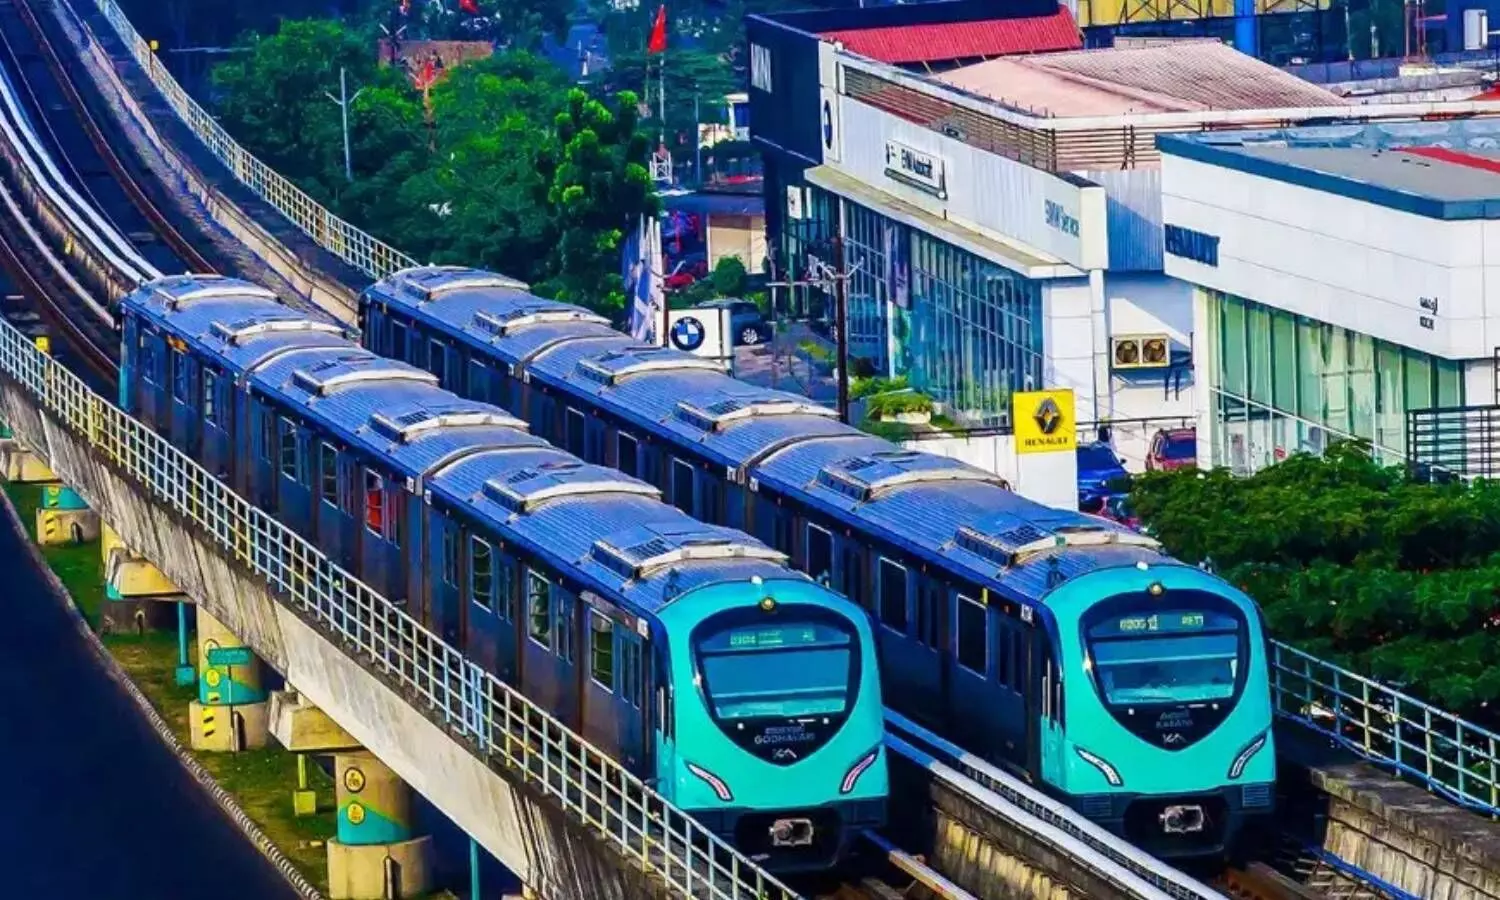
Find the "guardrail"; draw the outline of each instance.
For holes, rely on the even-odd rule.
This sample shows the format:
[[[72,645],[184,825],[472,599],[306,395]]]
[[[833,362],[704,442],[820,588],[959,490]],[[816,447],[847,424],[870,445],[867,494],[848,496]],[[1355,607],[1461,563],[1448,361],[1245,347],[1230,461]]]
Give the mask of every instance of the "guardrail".
[[[1413,778],[1455,802],[1500,817],[1500,794],[1496,790],[1495,736],[1488,731],[1283,644],[1274,644],[1277,712],[1335,738],[1352,751]],[[326,249],[375,279],[416,264],[415,260],[339,218],[243,148],[166,71],[114,0],[94,0],[146,73],[185,122],[236,177]],[[1419,716],[1416,720],[1402,719],[1402,727],[1382,736],[1374,723],[1385,713],[1371,717],[1372,697],[1391,704],[1391,709]],[[1318,702],[1331,711],[1337,725],[1329,726],[1300,710]],[[1454,738],[1434,731],[1434,723],[1453,730]],[[1342,732],[1351,728],[1361,735],[1359,740],[1349,740]]]
[[[1272,642],[1272,699],[1278,714],[1330,737],[1347,750],[1421,784],[1454,803],[1493,817],[1500,817],[1500,784],[1497,780],[1500,736],[1415,698],[1279,642]]]
[[[148,43],[137,33],[121,8],[112,0],[95,0],[97,7],[108,20],[142,68],[180,117],[216,157],[224,163],[237,179],[278,210],[322,246],[352,266],[377,279],[418,264],[416,260],[354,226],[316,202],[305,192],[240,146],[216,120],[195,101],[156,58]]]
[[[640,780],[525,697],[444,642],[394,604],[341,569],[300,536],[239,496],[166,440],[87,387],[82,380],[35,347],[17,328],[0,320],[0,377],[10,380],[120,472],[180,516],[221,551],[262,577],[278,600],[302,615],[313,627],[400,691],[408,701],[442,723],[478,756],[506,768],[541,791],[681,897],[699,900],[792,900],[796,894],[661,797]]]
[[[991,764],[888,708],[885,713],[888,749],[923,766],[940,779],[1008,819],[1013,826],[1031,832],[1071,859],[1142,899],[1163,897],[1178,900],[1224,900],[1224,895],[1079,816],[1075,810],[1035,790]]]

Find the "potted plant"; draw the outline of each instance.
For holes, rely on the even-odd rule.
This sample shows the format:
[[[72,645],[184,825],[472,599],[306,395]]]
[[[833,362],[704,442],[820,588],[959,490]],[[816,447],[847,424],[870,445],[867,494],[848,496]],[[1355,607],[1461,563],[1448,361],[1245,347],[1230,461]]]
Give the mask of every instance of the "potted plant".
[[[873,395],[867,402],[867,414],[873,419],[883,422],[892,422],[904,425],[927,425],[931,422],[933,411],[933,402],[931,398],[914,391],[906,390]]]

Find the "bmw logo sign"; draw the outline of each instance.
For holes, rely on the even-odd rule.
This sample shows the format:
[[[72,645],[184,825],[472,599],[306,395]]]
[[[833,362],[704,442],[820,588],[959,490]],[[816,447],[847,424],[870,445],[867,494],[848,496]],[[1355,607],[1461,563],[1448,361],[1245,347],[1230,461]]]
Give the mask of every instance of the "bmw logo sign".
[[[671,343],[679,349],[686,352],[692,352],[701,347],[705,339],[705,330],[703,324],[696,318],[688,316],[677,319],[673,324],[670,333]]]
[[[822,109],[823,117],[823,138],[826,149],[832,149],[834,131],[831,104],[829,100],[824,100]]]

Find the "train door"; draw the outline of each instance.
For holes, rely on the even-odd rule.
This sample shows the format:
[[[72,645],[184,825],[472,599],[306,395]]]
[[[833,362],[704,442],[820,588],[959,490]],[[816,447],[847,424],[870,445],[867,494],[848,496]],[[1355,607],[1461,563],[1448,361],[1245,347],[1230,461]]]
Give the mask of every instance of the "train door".
[[[863,545],[857,540],[845,535],[839,539],[840,561],[838,572],[837,588],[851,601],[861,606],[873,615],[875,613],[872,594],[866,587],[865,557]]]
[[[344,532],[339,473],[339,449],[326,441],[318,441],[313,444],[317,468],[316,491],[313,501],[314,513],[313,541],[324,554],[343,565],[347,565],[346,536]]]
[[[578,612],[584,620],[583,633],[585,641],[579,679],[582,701],[582,733],[585,738],[605,750],[613,757],[620,758],[626,745],[622,727],[625,717],[619,703],[624,694],[623,668],[617,632],[624,629],[606,612],[581,603]]]
[[[138,416],[150,426],[155,427],[160,420],[159,391],[163,377],[161,373],[164,347],[160,335],[142,326],[138,339],[139,389],[137,395],[139,409]]]
[[[522,649],[522,691],[545,710],[562,711],[561,701],[564,697],[562,655],[567,639],[560,611],[561,590],[554,592],[551,582],[544,573],[527,566],[524,571],[526,637]]]
[[[270,405],[262,399],[251,399],[251,411],[255,448],[251,455],[253,459],[249,474],[252,499],[256,506],[274,514],[277,508],[277,481],[279,477],[275,461],[278,450],[277,415]]]
[[[1038,717],[1040,769],[1043,780],[1050,785],[1065,789],[1065,728],[1062,672],[1055,662],[1056,658],[1050,637],[1043,629],[1036,629],[1034,642],[1040,679],[1039,701],[1041,709]]]
[[[170,399],[170,438],[173,444],[196,459],[202,459],[201,447],[202,413],[198,406],[197,367],[193,359],[179,349],[173,348],[169,351],[171,388]]]
[[[654,756],[654,770],[657,775],[657,789],[670,801],[675,800],[675,780],[673,776],[676,758],[675,735],[675,694],[667,648],[661,647],[652,656],[652,668],[655,687],[652,697],[654,740],[652,744]]]
[[[200,366],[201,383],[200,392],[203,424],[201,462],[210,473],[221,479],[227,479],[233,469],[233,418],[231,404],[227,401],[226,380],[217,372],[205,366]]]
[[[397,533],[396,518],[397,512],[391,508],[391,495],[384,472],[362,465],[357,471],[362,483],[362,514],[363,526],[359,532],[359,577],[376,590],[385,593],[386,585],[385,571],[386,549],[389,545],[389,539]]]
[[[497,672],[499,661],[498,640],[504,624],[497,612],[496,594],[498,559],[492,542],[478,535],[469,535],[467,539],[465,593],[460,602],[464,610],[461,628],[464,634],[464,648],[467,655],[487,671]]]
[[[625,763],[632,772],[650,772],[647,767],[650,755],[646,741],[647,731],[645,727],[643,695],[643,654],[646,644],[641,636],[624,625],[616,625],[615,633],[619,687],[616,718],[619,723],[620,743]]]
[[[295,421],[285,416],[278,416],[275,424],[278,438],[278,475],[276,479],[280,520],[299,534],[308,535],[312,529],[311,480],[308,461],[308,436]]]
[[[952,620],[955,626],[947,662],[950,671],[947,715],[950,732],[960,745],[984,755],[982,745],[983,733],[981,721],[985,717],[974,712],[992,709],[989,611],[979,596],[972,596],[961,590],[950,593],[950,607],[954,613]]]
[[[504,681],[513,687],[518,685],[518,656],[519,650],[517,642],[519,606],[517,598],[522,596],[518,567],[513,559],[504,553],[504,545],[498,545],[495,551],[497,558],[495,579],[496,583],[496,659],[493,671]]]
[[[440,589],[432,593],[432,604],[428,612],[428,625],[450,646],[461,647],[461,603],[457,602],[457,590],[460,576],[459,565],[459,532],[456,526],[444,516],[433,519],[433,529],[428,538],[431,543],[431,556],[438,561],[437,573]]]

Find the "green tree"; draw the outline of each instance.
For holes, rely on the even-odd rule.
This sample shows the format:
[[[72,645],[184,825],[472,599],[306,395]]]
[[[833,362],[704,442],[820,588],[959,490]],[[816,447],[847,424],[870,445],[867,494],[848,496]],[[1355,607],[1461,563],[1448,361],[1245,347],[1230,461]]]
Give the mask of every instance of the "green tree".
[[[745,292],[747,273],[744,263],[737,256],[724,256],[717,262],[712,274],[712,281],[715,292],[721,297],[742,297]]]

